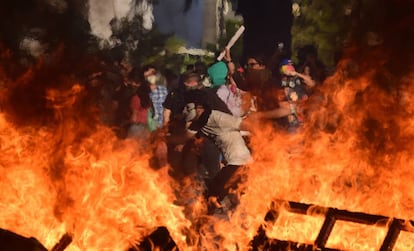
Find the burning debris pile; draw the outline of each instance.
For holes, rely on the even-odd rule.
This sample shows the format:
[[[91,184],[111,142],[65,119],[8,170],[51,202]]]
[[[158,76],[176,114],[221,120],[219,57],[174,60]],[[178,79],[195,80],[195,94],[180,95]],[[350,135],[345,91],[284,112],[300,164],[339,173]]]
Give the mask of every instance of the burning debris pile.
[[[251,244],[253,250],[316,250],[323,250],[338,251],[344,249],[334,249],[326,247],[336,225],[346,223],[355,223],[353,228],[358,229],[358,225],[361,231],[365,231],[370,226],[374,226],[382,234],[378,234],[378,238],[383,235],[382,243],[374,250],[392,250],[396,244],[399,236],[403,230],[411,234],[414,232],[413,221],[408,221],[376,215],[372,215],[363,213],[350,212],[345,210],[340,210],[332,208],[326,208],[315,205],[309,205],[301,203],[291,202],[275,201],[265,218],[266,223],[259,229],[258,234],[253,240]],[[307,217],[324,217],[323,223],[319,225],[317,236],[312,244],[300,243],[274,239],[269,239],[267,231],[271,234],[273,225],[280,215],[286,214],[286,212],[297,214],[309,215]],[[358,250],[365,250],[371,248],[364,245],[359,238],[354,240],[360,242]],[[342,242],[342,237],[338,239]]]

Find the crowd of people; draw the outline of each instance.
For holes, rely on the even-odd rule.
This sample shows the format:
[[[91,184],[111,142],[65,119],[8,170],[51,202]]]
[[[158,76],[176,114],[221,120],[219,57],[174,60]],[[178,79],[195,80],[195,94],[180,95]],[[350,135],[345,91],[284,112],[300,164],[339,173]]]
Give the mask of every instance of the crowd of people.
[[[205,195],[207,199],[214,198],[216,204],[223,201],[244,177],[240,176],[238,171],[248,166],[252,159],[249,143],[250,128],[259,120],[267,120],[274,126],[289,133],[295,133],[305,123],[301,109],[317,87],[323,83],[326,73],[323,65],[317,58],[315,51],[311,51],[299,58],[299,62],[295,64],[280,51],[268,58],[261,55],[248,55],[244,67],[232,60],[230,50],[226,49],[224,59],[208,65],[202,62],[187,66],[185,72],[177,74],[175,78],[165,77],[160,69],[152,65],[131,68],[124,65],[117,65],[120,74],[110,80],[120,83],[104,93],[110,93],[110,105],[101,105],[106,121],[121,139],[135,139],[143,142],[147,141],[154,145],[154,156],[151,164],[155,169],[168,165],[170,175],[178,181],[191,176],[205,187]]]

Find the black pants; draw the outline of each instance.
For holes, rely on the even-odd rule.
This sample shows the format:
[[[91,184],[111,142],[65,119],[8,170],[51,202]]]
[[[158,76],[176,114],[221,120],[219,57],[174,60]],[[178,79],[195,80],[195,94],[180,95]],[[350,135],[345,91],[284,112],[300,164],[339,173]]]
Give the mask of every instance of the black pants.
[[[208,189],[208,196],[214,196],[221,200],[227,195],[230,189],[236,189],[238,185],[244,180],[243,174],[237,171],[241,170],[241,166],[232,165],[228,165],[221,170],[207,185]]]
[[[181,152],[177,151],[175,148],[176,146],[172,145],[168,146],[168,160],[174,171],[176,177],[181,177],[195,174],[200,176],[204,179],[211,179],[216,176],[220,169],[220,151],[211,139],[204,137],[200,145],[196,145],[195,141],[188,141],[184,146]]]

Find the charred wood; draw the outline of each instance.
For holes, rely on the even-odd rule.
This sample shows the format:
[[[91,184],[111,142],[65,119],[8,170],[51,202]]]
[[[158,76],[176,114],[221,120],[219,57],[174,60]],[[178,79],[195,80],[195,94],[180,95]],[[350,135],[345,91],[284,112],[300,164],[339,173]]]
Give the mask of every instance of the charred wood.
[[[150,251],[154,250],[173,251],[177,251],[179,250],[174,241],[170,235],[168,229],[165,227],[158,227],[157,229],[148,236],[142,241],[136,245],[128,249],[128,251]]]
[[[28,238],[22,236],[13,232],[7,230],[1,229],[0,230],[0,250],[5,251],[47,251],[47,249],[36,239],[32,237]]]
[[[414,232],[414,222],[411,220],[405,220],[388,217],[380,215],[376,215],[358,212],[353,212],[345,210],[302,203],[286,201],[275,201],[271,203],[271,208],[264,218],[265,222],[275,223],[281,209],[286,210],[292,213],[301,214],[312,216],[324,216],[325,220],[313,245],[311,244],[299,243],[289,240],[287,241],[268,238],[263,226],[260,227],[256,235],[250,244],[252,250],[311,250],[337,250],[324,247],[325,246],[335,224],[338,220],[368,225],[382,226],[388,229],[379,251],[391,251],[393,248],[401,231]]]
[[[61,251],[65,250],[67,246],[69,246],[73,239],[71,235],[69,233],[65,233],[61,238],[57,244],[50,250],[53,251]]]

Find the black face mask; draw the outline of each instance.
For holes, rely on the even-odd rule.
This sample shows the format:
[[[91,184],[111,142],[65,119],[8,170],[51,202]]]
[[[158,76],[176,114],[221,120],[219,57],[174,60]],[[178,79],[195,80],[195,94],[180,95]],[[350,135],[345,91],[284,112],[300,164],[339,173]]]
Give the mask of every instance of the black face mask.
[[[270,79],[271,75],[271,72],[267,69],[249,69],[249,70],[246,75],[246,80],[251,87],[254,88],[259,88],[263,86],[265,82],[266,82]]]

